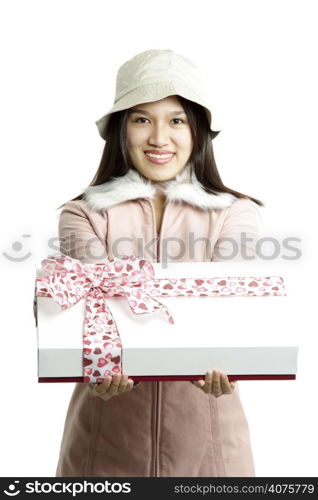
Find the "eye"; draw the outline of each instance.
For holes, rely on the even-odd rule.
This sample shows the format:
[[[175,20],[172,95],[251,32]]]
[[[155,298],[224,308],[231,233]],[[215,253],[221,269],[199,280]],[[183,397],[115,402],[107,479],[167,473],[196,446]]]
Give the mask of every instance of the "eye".
[[[144,122],[139,122],[139,120],[147,120],[149,119],[142,117],[140,117],[136,119],[135,122],[138,123],[146,123]]]
[[[181,123],[185,123],[183,122],[185,121],[179,118],[175,118],[171,121],[179,121],[179,123],[176,123],[177,125]]]

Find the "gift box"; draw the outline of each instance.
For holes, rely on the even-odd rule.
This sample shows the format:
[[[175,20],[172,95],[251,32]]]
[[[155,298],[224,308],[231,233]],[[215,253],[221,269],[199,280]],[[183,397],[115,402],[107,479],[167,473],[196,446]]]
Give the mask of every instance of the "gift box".
[[[124,372],[135,380],[194,380],[203,377],[207,369],[217,369],[227,374],[230,380],[247,379],[295,379],[297,368],[297,338],[300,322],[297,312],[295,293],[289,294],[287,290],[294,290],[291,279],[268,272],[271,266],[253,262],[190,262],[152,263],[136,256],[123,256],[107,264],[83,264],[78,260],[58,254],[44,260],[36,278],[35,298],[37,311],[38,381],[101,381],[108,375]]]

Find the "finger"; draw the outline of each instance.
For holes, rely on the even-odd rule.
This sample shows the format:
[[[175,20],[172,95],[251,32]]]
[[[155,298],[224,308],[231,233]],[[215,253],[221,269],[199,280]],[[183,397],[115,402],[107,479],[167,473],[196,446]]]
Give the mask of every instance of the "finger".
[[[122,374],[122,375],[119,386],[118,387],[118,393],[124,392],[126,389],[127,384],[128,380],[128,375],[124,374]]]
[[[105,393],[110,385],[111,381],[111,377],[109,376],[104,379],[103,382],[94,384],[89,384],[89,388],[92,393],[99,396]]]
[[[220,372],[214,371],[213,372],[212,391],[213,395],[216,397],[218,397],[222,395],[222,392],[220,378]]]
[[[205,378],[205,382],[202,388],[203,391],[207,393],[211,393],[212,388],[213,374],[211,370],[210,370],[206,372]]]
[[[119,374],[115,374],[117,375],[113,375],[111,384],[107,392],[112,395],[116,394],[118,390],[118,388],[120,384],[121,379],[121,375]]]
[[[225,394],[231,394],[232,392],[232,388],[229,380],[227,375],[223,374],[222,373],[220,377],[221,389],[224,395]]]
[[[134,382],[133,379],[128,379],[126,389],[126,391],[130,391],[134,386]]]
[[[203,389],[201,388],[205,385],[205,381],[201,379],[199,380],[195,380],[191,382],[197,387],[201,389]]]

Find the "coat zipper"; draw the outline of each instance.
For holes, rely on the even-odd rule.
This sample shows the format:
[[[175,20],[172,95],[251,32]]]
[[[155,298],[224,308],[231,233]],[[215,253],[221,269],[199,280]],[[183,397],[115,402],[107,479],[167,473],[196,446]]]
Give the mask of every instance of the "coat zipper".
[[[165,218],[167,205],[165,203],[164,207],[161,221],[161,225],[160,230],[158,235],[155,235],[158,237],[157,244],[157,262],[160,262],[161,260],[161,247],[160,249],[161,238],[164,221]],[[155,226],[156,228],[156,225]]]
[[[156,381],[155,386],[155,412],[154,410],[155,418],[155,428],[154,451],[154,470],[154,477],[159,477],[159,431],[160,433],[159,425],[160,407],[161,385],[160,381]],[[155,236],[157,239],[157,243],[156,254],[157,262],[160,262],[161,257],[160,248],[160,244],[163,226],[166,210],[166,205],[164,206],[160,229],[159,234],[157,234],[156,227],[156,223],[155,212],[153,204],[151,200],[152,199],[148,199],[151,207],[153,218],[153,225]]]

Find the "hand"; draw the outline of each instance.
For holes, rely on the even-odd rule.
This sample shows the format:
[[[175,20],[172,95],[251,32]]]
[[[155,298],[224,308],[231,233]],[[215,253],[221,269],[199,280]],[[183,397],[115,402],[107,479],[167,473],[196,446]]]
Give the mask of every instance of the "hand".
[[[94,396],[102,397],[101,398],[106,401],[113,397],[125,392],[129,392],[134,386],[134,382],[132,379],[128,379],[128,375],[123,373],[121,374],[116,374],[113,376],[107,376],[103,382],[94,384],[95,383],[89,383],[88,386],[90,393]]]
[[[230,394],[234,391],[235,386],[234,382],[229,382],[227,375],[214,370],[212,371],[207,371],[205,376],[205,380],[192,381],[193,384],[208,394],[212,394],[216,397],[219,397],[225,394]]]

